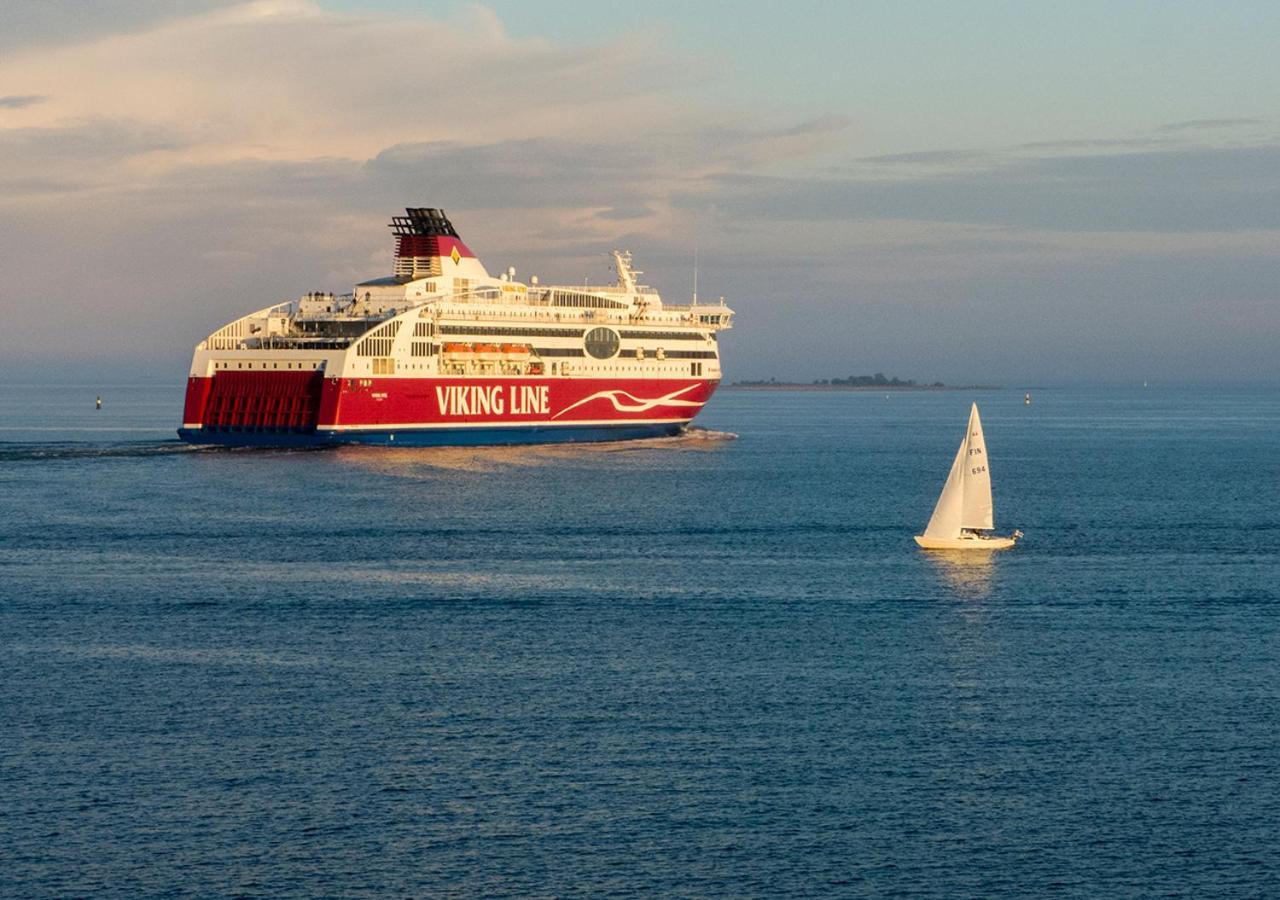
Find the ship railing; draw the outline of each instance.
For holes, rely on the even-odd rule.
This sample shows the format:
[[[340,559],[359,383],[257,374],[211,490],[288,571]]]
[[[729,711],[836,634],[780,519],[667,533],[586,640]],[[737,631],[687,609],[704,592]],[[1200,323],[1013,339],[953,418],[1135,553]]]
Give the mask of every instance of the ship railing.
[[[663,310],[684,312],[703,313],[732,313],[731,309],[726,303],[706,304],[673,304],[664,302],[663,306]]]
[[[295,318],[307,320],[316,319],[357,318],[351,311],[357,301],[352,293],[338,295],[331,295],[332,305],[332,312],[320,312],[307,314],[302,311],[301,303],[296,301],[289,301],[296,304],[294,315]]]
[[[499,301],[506,296],[518,297],[516,301],[519,305],[541,306],[549,304],[549,295],[544,296],[538,289],[532,289],[523,294],[507,295],[495,286],[443,293],[430,299],[435,300],[441,300],[449,302],[472,303],[481,303]]]
[[[610,324],[615,325],[658,324],[697,324],[697,316],[686,311],[667,314],[667,310],[626,312],[619,311],[583,310],[561,307],[543,308],[540,315],[532,319],[518,318],[508,311],[492,311],[468,310],[465,315],[453,315],[445,312],[441,317],[441,321],[467,321],[510,322],[545,324],[569,323],[587,325]]]
[[[266,337],[255,337],[243,340],[239,346],[243,349],[254,350],[339,350],[348,348],[357,338],[326,336],[284,336],[274,335]]]
[[[294,301],[285,301],[262,309],[242,317],[217,330],[197,346],[197,350],[239,350],[247,339],[258,335],[268,327],[268,320],[273,317],[289,317],[295,309]]]

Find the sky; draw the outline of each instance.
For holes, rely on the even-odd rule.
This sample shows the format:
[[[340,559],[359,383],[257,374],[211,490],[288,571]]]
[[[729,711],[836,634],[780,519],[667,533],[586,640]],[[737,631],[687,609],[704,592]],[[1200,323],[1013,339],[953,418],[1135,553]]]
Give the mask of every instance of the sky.
[[[315,290],[343,291],[392,267],[388,220],[406,206],[444,206],[467,243],[495,273],[509,266],[547,282],[610,281],[608,250],[625,247],[668,302],[688,301],[696,252],[700,299],[724,295],[739,317],[721,343],[727,379],[807,380],[877,372],[925,381],[1019,385],[1083,382],[1280,382],[1280,4],[1180,2],[670,2],[439,2],[324,0],[0,1],[0,374],[181,380],[195,342],[249,310]]]

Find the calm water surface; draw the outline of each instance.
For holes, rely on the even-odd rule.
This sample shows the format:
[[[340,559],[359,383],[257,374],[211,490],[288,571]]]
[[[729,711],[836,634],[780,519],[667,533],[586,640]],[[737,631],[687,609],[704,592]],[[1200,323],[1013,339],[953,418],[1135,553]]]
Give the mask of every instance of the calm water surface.
[[[0,896],[852,895],[1277,896],[1280,884],[1280,397],[1274,390],[1042,390],[1030,408],[1014,392],[900,394],[720,392],[689,437],[618,445],[487,450],[200,451],[173,441],[182,386],[7,389],[0,420]],[[961,437],[970,400],[979,400],[991,455],[998,527],[1026,531],[1025,544],[1002,556],[955,563],[914,548]]]

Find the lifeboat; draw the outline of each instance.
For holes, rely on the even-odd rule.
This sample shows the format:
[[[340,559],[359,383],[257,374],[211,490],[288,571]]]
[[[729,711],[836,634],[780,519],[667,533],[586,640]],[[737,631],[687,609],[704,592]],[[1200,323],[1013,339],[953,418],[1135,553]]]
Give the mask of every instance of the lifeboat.
[[[502,354],[507,357],[514,357],[520,359],[526,359],[531,355],[529,346],[524,344],[501,344],[501,350]]]
[[[455,356],[462,355],[468,355],[472,353],[472,346],[467,343],[444,343],[442,350],[443,355],[451,355]]]
[[[478,343],[474,345],[474,351],[479,359],[492,361],[501,358],[501,347],[495,344]]]

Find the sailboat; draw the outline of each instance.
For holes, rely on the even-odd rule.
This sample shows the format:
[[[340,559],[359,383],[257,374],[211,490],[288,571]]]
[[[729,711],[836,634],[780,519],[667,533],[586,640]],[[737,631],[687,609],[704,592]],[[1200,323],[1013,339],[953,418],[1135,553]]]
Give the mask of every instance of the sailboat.
[[[1019,530],[1006,537],[989,534],[994,528],[991,482],[984,437],[977,406],[975,402],[972,406],[966,434],[960,445],[937,503],[923,535],[914,536],[916,543],[922,548],[932,550],[998,550],[1011,548],[1022,534]]]

